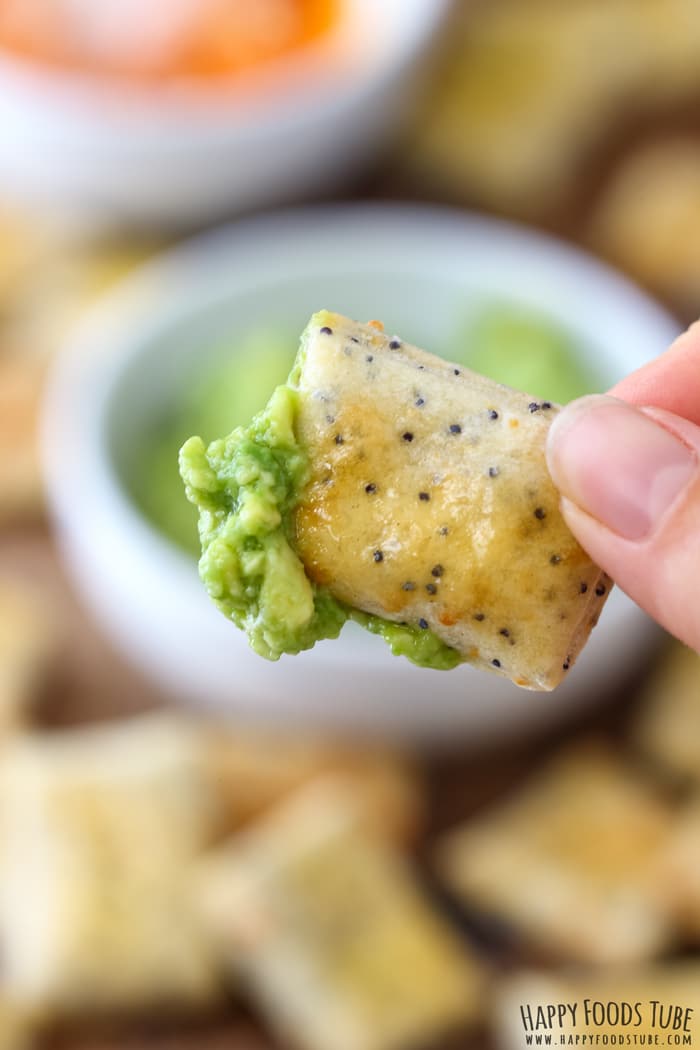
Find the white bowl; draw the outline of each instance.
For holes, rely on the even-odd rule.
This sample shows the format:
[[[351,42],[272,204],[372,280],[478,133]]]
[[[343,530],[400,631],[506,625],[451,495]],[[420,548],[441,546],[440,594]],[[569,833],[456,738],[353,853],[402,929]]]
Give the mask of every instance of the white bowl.
[[[179,90],[165,85],[147,92],[118,90],[97,78],[49,68],[0,51],[0,192],[15,201],[46,206],[82,220],[183,226],[231,211],[277,202],[329,188],[361,169],[391,136],[412,103],[425,57],[449,6],[449,0],[347,0],[337,29],[297,54],[271,64],[268,72],[251,72],[235,88]]]
[[[234,354],[238,335],[261,323],[300,332],[312,310],[325,306],[360,318],[381,317],[390,329],[427,348],[443,346],[468,311],[495,297],[534,308],[566,326],[590,351],[594,367],[611,382],[659,353],[677,333],[677,323],[640,291],[600,263],[552,239],[501,222],[440,209],[373,205],[305,209],[251,219],[198,239],[150,265],[95,311],[57,365],[46,408],[44,440],[50,499],[67,561],[88,605],[127,655],[178,697],[235,714],[435,743],[519,731],[565,715],[613,687],[644,652],[652,625],[620,591],[614,591],[589,644],[567,681],[553,694],[525,693],[501,678],[464,666],[450,672],[423,670],[391,655],[382,641],[349,624],[338,641],[322,642],[309,652],[271,664],[251,653],[243,636],[214,608],[198,579],[195,564],[147,523],[132,505],[118,476],[125,460],[137,455],[142,432],[157,410],[180,392],[201,349],[228,338]]]

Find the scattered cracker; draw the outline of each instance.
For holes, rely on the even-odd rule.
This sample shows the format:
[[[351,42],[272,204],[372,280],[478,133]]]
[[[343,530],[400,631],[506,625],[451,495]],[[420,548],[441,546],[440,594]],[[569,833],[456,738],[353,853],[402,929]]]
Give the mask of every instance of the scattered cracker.
[[[651,957],[671,941],[671,926],[655,870],[672,823],[671,812],[646,783],[602,745],[590,741],[557,757],[517,793],[479,818],[448,834],[439,847],[437,863],[448,884],[468,907],[490,913],[511,924],[527,939],[548,953],[578,960],[605,963],[631,962]]]
[[[594,247],[618,265],[695,316],[700,300],[700,142],[683,138],[655,141],[643,145],[623,160],[602,195],[591,218],[591,241]]]
[[[626,20],[627,4],[622,0],[606,0],[606,4],[531,0],[466,6],[452,33],[453,59],[445,68],[406,161],[413,178],[430,182],[479,203],[521,214],[548,212],[562,202],[576,180],[582,159],[615,119],[625,97],[630,73],[630,50],[619,46]],[[590,76],[590,55],[596,55],[596,76]]]
[[[0,741],[9,730],[16,729],[27,720],[37,690],[46,675],[56,643],[56,637],[46,609],[40,602],[38,596],[15,584],[0,580]]]
[[[293,791],[317,776],[338,773],[352,783],[356,801],[362,800],[368,820],[377,832],[395,841],[404,843],[413,841],[424,824],[425,802],[417,771],[408,760],[393,752],[375,747],[351,746],[320,737],[280,734],[224,725],[212,727],[205,725],[200,729],[206,763],[215,785],[229,811],[232,826],[236,826],[255,817]]]
[[[662,874],[664,886],[678,925],[686,939],[700,942],[700,794],[697,794],[681,811],[663,861]]]
[[[480,1010],[481,980],[476,964],[422,894],[403,858],[384,841],[367,833],[347,785],[338,777],[309,785],[231,841],[203,865],[197,882],[200,906],[271,1024],[295,1046],[309,1050],[391,1050],[425,1043],[451,1029],[472,1023]]]
[[[29,1050],[33,1046],[32,1031],[30,1023],[17,1009],[13,1003],[5,998],[0,990],[0,1050]]]
[[[43,505],[43,490],[38,447],[38,421],[44,374],[44,364],[33,356],[16,353],[0,352],[0,524],[10,519],[35,517],[41,513]]]
[[[220,814],[202,773],[197,741],[187,728],[164,717],[148,717],[122,725],[27,736],[10,743],[0,765],[1,831],[0,898],[3,945],[3,984],[16,1001],[46,1017],[103,1010],[123,1011],[167,1004],[183,1008],[205,1005],[215,999],[219,988],[214,952],[195,915],[186,906],[185,884],[190,863],[211,840]]]
[[[689,783],[700,783],[700,655],[674,642],[643,695],[641,709],[633,731],[634,741],[642,753],[654,761],[662,770]]]

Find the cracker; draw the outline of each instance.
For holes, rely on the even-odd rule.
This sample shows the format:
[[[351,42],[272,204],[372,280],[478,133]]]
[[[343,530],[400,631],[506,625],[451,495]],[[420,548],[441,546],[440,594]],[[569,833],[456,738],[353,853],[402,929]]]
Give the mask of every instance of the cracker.
[[[37,434],[39,410],[43,386],[44,364],[32,356],[2,351],[0,355],[0,524],[8,520],[38,516],[43,508],[43,483],[40,469]]]
[[[700,1015],[700,960],[696,958],[642,968],[595,971],[591,973],[549,974],[534,972],[521,973],[504,981],[494,999],[492,1017],[498,1047],[502,1050],[523,1050],[528,1033],[552,1034],[552,1045],[590,1046],[601,1045],[682,1045],[683,1034],[697,1035]],[[677,1036],[679,1043],[669,1042]]]
[[[183,1008],[203,1005],[215,999],[218,987],[214,952],[196,917],[187,907],[186,876],[194,857],[211,841],[218,818],[217,806],[202,775],[200,757],[193,734],[168,718],[134,719],[125,726],[66,731],[18,738],[7,750],[0,765],[0,842],[0,927],[2,931],[4,985],[16,1001],[48,1018],[57,1014],[138,1009],[168,1002]]]
[[[553,3],[549,0],[464,5],[464,13],[451,34],[452,61],[444,64],[434,94],[406,154],[406,167],[416,181],[429,182],[468,200],[523,215],[547,213],[567,200],[580,177],[581,161],[613,122],[628,89],[630,50],[618,47],[626,21],[626,2],[608,0],[603,4],[582,2]],[[596,76],[590,76],[590,54],[596,54]]]
[[[590,238],[593,246],[618,265],[695,316],[700,295],[700,142],[687,138],[664,139],[645,144],[627,156],[613,175],[595,207],[590,223]]]
[[[633,728],[633,739],[640,751],[658,765],[660,769],[685,782],[696,784],[700,783],[700,655],[673,641],[668,651],[644,693],[640,710]]]
[[[0,1050],[29,1050],[33,1043],[31,1026],[29,1022],[9,999],[5,997],[2,991],[0,991]]]
[[[35,695],[45,676],[55,649],[56,637],[44,607],[37,596],[16,583],[0,580],[0,741],[10,731],[16,729],[27,720]]]
[[[390,621],[427,629],[476,666],[503,675],[528,688],[551,690],[567,675],[597,619],[610,589],[610,582],[582,549],[560,516],[559,497],[545,465],[545,441],[556,408],[429,354],[375,328],[323,310],[311,319],[300,350],[298,440],[311,458],[311,475],[294,512],[294,543],[308,576],[345,604]]]
[[[438,848],[437,867],[449,886],[468,907],[488,913],[513,926],[524,939],[551,955],[595,963],[622,963],[646,959],[663,949],[672,940],[672,924],[658,867],[672,827],[672,813],[655,792],[605,746],[590,742],[559,755],[510,798],[445,837]]]
[[[424,824],[425,802],[417,771],[409,761],[393,752],[375,747],[351,746],[320,737],[273,733],[226,725],[211,727],[205,725],[198,730],[201,734],[205,763],[216,789],[227,807],[233,827],[253,818],[305,783],[319,776],[339,772],[351,783],[355,798],[364,806],[368,820],[377,832],[397,842],[411,842]]]
[[[304,788],[215,854],[203,865],[197,882],[200,905],[269,1022],[293,1045],[308,1050],[390,1050],[426,1043],[451,1029],[473,1023],[479,1011],[482,977],[474,961],[422,894],[404,859],[384,842],[367,833],[342,779],[329,779]]]
[[[668,900],[676,921],[685,938],[700,943],[700,792],[682,808],[662,862],[662,880]]]

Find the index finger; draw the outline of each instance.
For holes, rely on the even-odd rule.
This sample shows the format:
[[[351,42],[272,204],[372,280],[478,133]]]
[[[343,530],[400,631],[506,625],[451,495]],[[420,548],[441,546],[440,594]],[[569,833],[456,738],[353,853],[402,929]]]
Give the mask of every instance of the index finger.
[[[669,350],[657,359],[626,377],[612,388],[611,395],[636,405],[659,407],[700,425],[700,322],[696,322],[684,333],[676,339]]]

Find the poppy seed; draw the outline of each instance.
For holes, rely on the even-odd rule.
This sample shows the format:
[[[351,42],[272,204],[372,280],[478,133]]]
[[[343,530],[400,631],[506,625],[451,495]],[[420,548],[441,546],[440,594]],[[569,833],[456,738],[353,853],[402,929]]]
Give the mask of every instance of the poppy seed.
[[[535,518],[541,521],[546,517],[546,513],[543,508],[539,507],[535,509],[534,514]]]
[[[429,594],[433,595],[437,593],[437,589],[436,585],[432,583],[427,583],[425,589]]]
[[[500,417],[497,411],[493,409],[489,411],[489,418],[492,420],[496,420]]]
[[[396,339],[392,339],[389,344],[390,349],[394,349],[395,350],[400,348],[401,347],[401,343],[400,341]]]
[[[381,550],[375,550],[373,554],[373,559],[376,563],[380,563],[384,560],[384,556]]]
[[[365,487],[365,492],[368,494],[372,494],[376,492],[376,483],[368,483]]]
[[[462,431],[460,424],[452,423],[449,428],[450,433],[455,434],[460,434]]]
[[[332,330],[329,326],[324,326],[320,328],[320,333],[323,334],[328,335],[332,335]]]
[[[491,662],[494,667],[499,668],[501,667],[501,661],[497,659],[493,659]]]
[[[422,501],[426,502],[430,500],[430,496],[428,492],[423,491],[419,493],[419,500]]]
[[[444,572],[444,567],[440,564],[436,564],[431,570],[431,575],[436,578],[441,578]]]
[[[402,434],[402,439],[406,442],[412,442],[414,437],[413,433],[407,431]]]
[[[580,584],[580,594],[586,594],[588,590],[588,585],[585,581]]]
[[[606,587],[601,584],[596,587],[595,594],[599,597],[605,596],[606,591]]]
[[[366,362],[369,363],[373,362],[374,358],[373,355],[369,354],[366,357]]]
[[[499,473],[499,468],[495,467],[490,467],[488,471],[488,476],[492,478],[498,477]]]
[[[407,592],[410,592],[416,590],[416,584],[412,581],[405,581],[402,585],[402,589]]]
[[[428,629],[429,626],[427,620],[423,619],[425,618],[420,618],[418,622],[419,627],[424,630]]]
[[[342,435],[340,434],[336,434],[335,437],[335,441],[336,445],[340,445],[344,443],[344,439]]]

